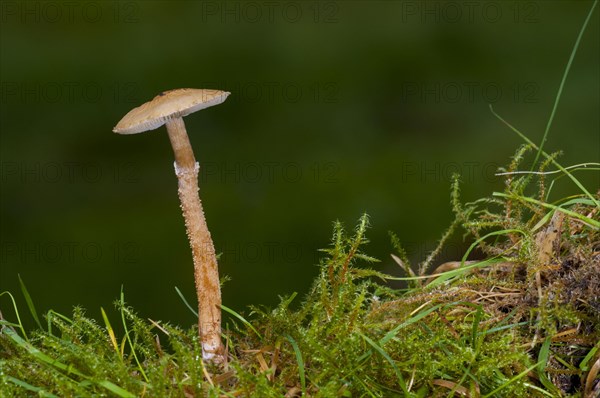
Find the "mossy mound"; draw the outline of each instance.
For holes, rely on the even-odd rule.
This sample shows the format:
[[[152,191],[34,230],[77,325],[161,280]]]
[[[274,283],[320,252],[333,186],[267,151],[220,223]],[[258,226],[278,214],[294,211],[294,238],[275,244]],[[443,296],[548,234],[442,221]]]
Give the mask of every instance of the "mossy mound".
[[[335,223],[332,242],[320,264],[320,273],[303,302],[295,302],[296,294],[284,298],[276,309],[252,308],[249,320],[227,308],[233,316],[224,335],[227,343],[228,363],[220,365],[203,364],[196,327],[185,330],[168,324],[140,319],[122,298],[117,303],[125,333],[118,337],[103,311],[104,326],[87,317],[79,307],[70,318],[51,311],[46,314],[47,330],[39,329],[28,335],[22,327],[16,306],[16,324],[3,318],[0,339],[0,395],[4,397],[41,396],[197,397],[365,397],[593,397],[600,389],[597,377],[600,366],[600,239],[598,195],[579,195],[548,205],[542,173],[537,198],[524,196],[524,188],[532,181],[530,174],[515,179],[513,172],[527,148],[519,150],[509,170],[505,193],[464,205],[459,200],[458,178],[451,195],[457,219],[441,240],[440,248],[457,227],[463,227],[475,240],[461,261],[443,264],[431,273],[426,272],[439,247],[422,266],[418,275],[414,273],[396,237],[392,239],[397,252],[394,258],[409,275],[401,278],[385,275],[364,265],[377,261],[362,252],[369,218],[363,215],[353,233],[347,234],[340,223]],[[383,282],[394,279],[406,279],[407,289],[393,290]],[[476,249],[483,260],[465,261]]]

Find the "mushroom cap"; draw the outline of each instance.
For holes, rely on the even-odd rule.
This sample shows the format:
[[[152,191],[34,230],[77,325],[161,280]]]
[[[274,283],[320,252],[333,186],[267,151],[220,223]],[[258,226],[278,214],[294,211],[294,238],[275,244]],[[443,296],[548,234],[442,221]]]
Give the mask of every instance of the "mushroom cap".
[[[224,91],[209,89],[196,89],[184,88],[166,91],[161,93],[151,100],[133,109],[124,116],[113,129],[113,132],[120,134],[134,134],[156,129],[164,124],[172,118],[183,117],[195,112],[224,102],[230,93]]]

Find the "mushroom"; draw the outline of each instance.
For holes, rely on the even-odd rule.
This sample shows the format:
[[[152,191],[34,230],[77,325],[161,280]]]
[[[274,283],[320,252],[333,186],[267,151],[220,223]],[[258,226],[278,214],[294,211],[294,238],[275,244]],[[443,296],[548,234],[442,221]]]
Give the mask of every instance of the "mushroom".
[[[230,93],[216,90],[184,88],[163,92],[150,101],[132,110],[123,117],[112,131],[119,134],[135,134],[156,129],[165,123],[175,157],[175,172],[178,179],[178,192],[188,237],[192,251],[195,276],[195,283],[198,300],[198,326],[202,345],[203,359],[217,363],[224,361],[224,351],[221,339],[221,297],[218,267],[212,238],[207,226],[198,192],[198,180],[199,164],[196,162],[183,120],[183,117],[202,109],[223,103]]]

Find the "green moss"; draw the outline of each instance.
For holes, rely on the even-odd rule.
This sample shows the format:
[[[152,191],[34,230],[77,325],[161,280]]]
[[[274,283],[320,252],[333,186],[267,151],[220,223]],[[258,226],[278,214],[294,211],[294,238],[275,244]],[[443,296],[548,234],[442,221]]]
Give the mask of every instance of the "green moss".
[[[377,261],[362,252],[369,220],[365,214],[350,235],[339,222],[334,224],[333,239],[320,264],[320,272],[307,296],[298,304],[295,294],[287,297],[274,309],[252,308],[252,320],[230,324],[226,335],[230,361],[223,367],[203,365],[196,327],[186,329],[141,319],[122,299],[115,303],[123,319],[106,321],[102,326],[77,307],[70,318],[51,311],[46,314],[47,330],[37,329],[28,336],[18,323],[2,319],[0,391],[2,396],[154,396],[177,397],[200,396],[249,396],[272,397],[307,395],[317,397],[384,396],[449,396],[469,393],[473,396],[532,397],[574,393],[582,387],[573,381],[586,373],[579,366],[599,338],[598,305],[590,294],[598,285],[598,257],[587,257],[599,239],[598,230],[588,227],[564,228],[552,262],[557,264],[539,285],[531,268],[541,269],[533,228],[549,214],[509,197],[503,204],[496,200],[460,205],[457,182],[452,195],[458,217],[489,257],[483,266],[456,268],[430,279],[428,285],[407,266],[409,289],[393,290],[380,283],[393,278],[366,266]],[[580,200],[572,209],[585,215],[594,209]],[[123,322],[125,333],[117,337],[111,323]],[[566,330],[571,343],[552,337]],[[511,232],[488,235],[493,230],[522,232],[512,237]],[[392,240],[407,264],[397,239]],[[499,217],[497,208],[513,216]],[[480,206],[496,206],[481,211]],[[507,192],[515,188],[509,182]]]
[[[19,311],[10,292],[1,294],[12,300],[15,322],[2,318],[0,337],[0,396],[162,396],[166,397],[215,396],[249,396],[272,397],[307,395],[315,397],[394,396],[427,397],[460,395],[506,397],[563,396],[581,391],[600,341],[600,306],[597,296],[600,286],[598,207],[584,193],[546,204],[545,181],[535,181],[532,173],[516,178],[509,173],[505,192],[464,205],[460,199],[458,177],[453,184],[452,202],[457,218],[443,235],[439,244],[415,274],[398,239],[391,233],[397,259],[408,276],[400,278],[380,273],[371,267],[378,261],[361,251],[367,241],[368,217],[364,215],[350,234],[336,221],[330,246],[323,251],[319,274],[301,303],[294,294],[283,299],[275,309],[253,308],[250,321],[235,313],[225,332],[229,362],[223,366],[204,365],[196,327],[188,329],[142,319],[125,303],[123,295],[115,304],[121,319],[109,319],[102,309],[104,324],[99,324],[76,306],[70,318],[52,311],[45,314],[46,327],[40,322],[24,283],[22,287],[28,308],[40,327],[28,334],[21,326]],[[446,240],[461,227],[475,241],[459,263],[441,265],[429,276],[427,272]],[[527,146],[518,149],[508,170],[514,172],[527,154]],[[398,291],[386,286],[386,280],[403,279],[409,286]],[[477,262],[464,262],[476,247],[486,256]],[[535,201],[528,191],[533,184],[537,189]],[[121,323],[123,332],[119,336],[112,325]]]

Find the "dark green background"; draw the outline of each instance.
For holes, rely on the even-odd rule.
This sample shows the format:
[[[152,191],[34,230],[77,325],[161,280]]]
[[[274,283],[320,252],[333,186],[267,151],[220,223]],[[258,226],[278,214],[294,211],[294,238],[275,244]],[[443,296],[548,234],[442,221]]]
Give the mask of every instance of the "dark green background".
[[[18,292],[18,273],[25,281],[40,311],[51,308],[66,313],[77,303],[98,318],[100,305],[110,310],[123,284],[127,300],[145,316],[187,325],[195,322],[174,291],[176,285],[194,301],[191,257],[178,204],[172,154],[164,128],[142,135],[118,136],[110,130],[126,112],[164,90],[183,87],[224,89],[233,92],[225,103],[185,118],[196,156],[202,165],[201,195],[217,251],[223,252],[219,271],[232,279],[223,287],[224,304],[243,312],[249,304],[276,304],[279,295],[306,291],[316,273],[320,247],[328,246],[333,220],[340,219],[350,230],[363,212],[371,214],[369,253],[383,260],[378,269],[400,274],[391,262],[388,230],[396,231],[416,263],[422,260],[450,222],[449,185],[452,172],[463,172],[463,196],[468,201],[502,188],[502,181],[492,176],[498,166],[506,164],[521,140],[491,115],[488,104],[538,143],[541,139],[569,54],[592,2],[585,1],[507,2],[257,2],[169,1],[111,2],[1,1],[1,248],[0,291]],[[563,165],[599,161],[599,14],[597,9],[582,40],[551,131],[547,150],[564,150]],[[459,258],[466,245],[458,234],[439,261]],[[561,178],[552,198],[575,192],[572,183]],[[579,175],[592,191],[600,185],[597,172]],[[3,314],[14,320],[7,296],[0,301]]]

